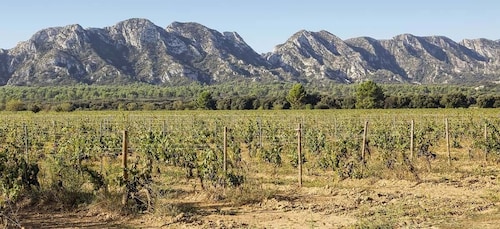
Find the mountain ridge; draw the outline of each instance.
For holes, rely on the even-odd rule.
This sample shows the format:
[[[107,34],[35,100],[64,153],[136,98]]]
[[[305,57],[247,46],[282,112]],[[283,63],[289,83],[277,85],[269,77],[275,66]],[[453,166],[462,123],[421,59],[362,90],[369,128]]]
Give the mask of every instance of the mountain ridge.
[[[102,28],[84,28],[77,24],[43,29],[35,33],[29,40],[20,42],[13,49],[0,49],[0,85],[26,85],[31,86],[89,84],[126,84],[138,82],[157,85],[176,85],[194,82],[213,84],[245,80],[264,82],[280,81],[299,82],[321,82],[351,83],[368,80],[385,83],[441,84],[455,84],[500,81],[500,41],[481,38],[477,39],[467,39],[457,42],[444,36],[417,36],[410,34],[395,35],[392,39],[379,40],[369,37],[360,37],[343,40],[328,31],[323,30],[316,32],[301,30],[295,33],[283,43],[276,45],[272,52],[259,54],[236,32],[220,32],[194,22],[173,22],[165,28],[156,25],[147,19],[133,18]]]

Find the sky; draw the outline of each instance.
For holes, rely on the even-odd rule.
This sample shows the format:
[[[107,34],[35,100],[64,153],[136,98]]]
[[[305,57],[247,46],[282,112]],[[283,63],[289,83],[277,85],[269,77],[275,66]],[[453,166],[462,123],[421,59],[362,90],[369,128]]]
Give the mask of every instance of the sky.
[[[500,39],[500,0],[421,0],[417,1],[393,0],[250,0],[243,1],[235,0],[47,0],[5,0],[0,8],[0,48],[7,49],[13,48],[18,42],[28,40],[34,33],[45,28],[75,24],[80,24],[83,28],[95,27],[100,28],[114,25],[121,21],[132,18],[145,18],[164,28],[173,22],[196,22],[220,32],[235,31],[258,53],[271,52],[276,45],[283,43],[296,32],[301,30],[316,31],[325,30],[343,39],[366,36],[378,39],[390,39],[396,35],[408,33],[419,36],[439,35],[448,37],[458,42],[463,39],[485,38],[495,40]]]

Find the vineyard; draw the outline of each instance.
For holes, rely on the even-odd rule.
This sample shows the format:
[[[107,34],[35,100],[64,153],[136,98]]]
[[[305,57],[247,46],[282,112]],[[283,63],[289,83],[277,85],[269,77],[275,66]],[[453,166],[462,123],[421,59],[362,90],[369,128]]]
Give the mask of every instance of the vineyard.
[[[392,227],[446,225],[450,227],[461,226],[460,221],[450,222],[456,216],[463,221],[481,219],[481,214],[498,215],[500,185],[498,179],[500,156],[500,109],[437,109],[429,110],[228,111],[83,112],[63,113],[0,113],[1,218],[4,225],[15,227],[27,226],[38,227],[44,223],[35,219],[23,221],[23,212],[39,209],[70,211],[84,208],[121,215],[147,215],[152,217],[150,224],[159,227],[292,227]],[[270,214],[291,213],[300,218],[306,214],[310,219],[298,224],[289,224],[253,216],[257,221],[247,221],[243,216],[246,209],[254,214],[256,209]],[[468,199],[453,198],[456,188],[462,188],[472,196],[479,195]],[[444,191],[438,199],[425,192]],[[108,223],[114,222],[113,216]]]

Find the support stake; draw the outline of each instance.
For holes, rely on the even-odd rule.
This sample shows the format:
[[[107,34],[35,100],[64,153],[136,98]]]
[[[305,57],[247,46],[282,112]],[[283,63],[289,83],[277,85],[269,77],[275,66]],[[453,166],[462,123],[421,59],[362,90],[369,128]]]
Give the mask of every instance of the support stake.
[[[122,200],[122,204],[125,206],[128,200],[129,192],[127,183],[128,183],[127,163],[128,143],[128,134],[127,130],[124,130],[123,133],[122,149],[123,159],[122,163],[123,169],[123,179],[126,185],[125,186],[125,192]]]
[[[227,173],[227,135],[228,129],[225,125],[224,129],[224,133],[223,150],[223,170],[226,175]]]
[[[413,159],[414,155],[414,121],[412,118],[411,122],[410,133],[410,159]]]
[[[445,124],[446,140],[447,149],[448,159],[448,163],[451,167],[451,157],[450,146],[449,129],[448,118],[446,118],[445,120]]]
[[[365,121],[363,135],[362,146],[362,150],[361,155],[363,162],[366,162],[365,155],[366,148],[367,142],[367,137],[368,125],[368,121]]]
[[[301,144],[302,138],[301,140],[302,136],[301,123],[298,124],[297,133],[297,139],[298,145],[297,143],[298,159],[298,173],[299,171],[298,177],[298,181],[299,187],[302,187],[302,142]]]

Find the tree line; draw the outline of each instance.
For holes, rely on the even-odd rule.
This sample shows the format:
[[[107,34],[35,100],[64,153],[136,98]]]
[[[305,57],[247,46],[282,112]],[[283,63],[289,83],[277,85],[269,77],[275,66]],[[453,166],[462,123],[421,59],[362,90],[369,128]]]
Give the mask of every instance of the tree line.
[[[208,85],[194,84],[172,87],[164,87],[140,84],[121,86],[91,86],[85,85],[58,87],[0,87],[0,110],[15,111],[29,110],[34,112],[45,111],[56,111],[67,112],[77,110],[175,110],[198,109],[221,110],[284,109],[337,109],[406,108],[465,108],[469,107],[490,108],[500,108],[500,86],[493,84],[476,87],[471,86],[427,85],[410,85],[404,84],[388,85],[384,84],[379,85],[372,81],[366,81],[358,84],[346,85],[332,84],[326,85],[278,83],[262,84],[244,82],[237,84]]]

